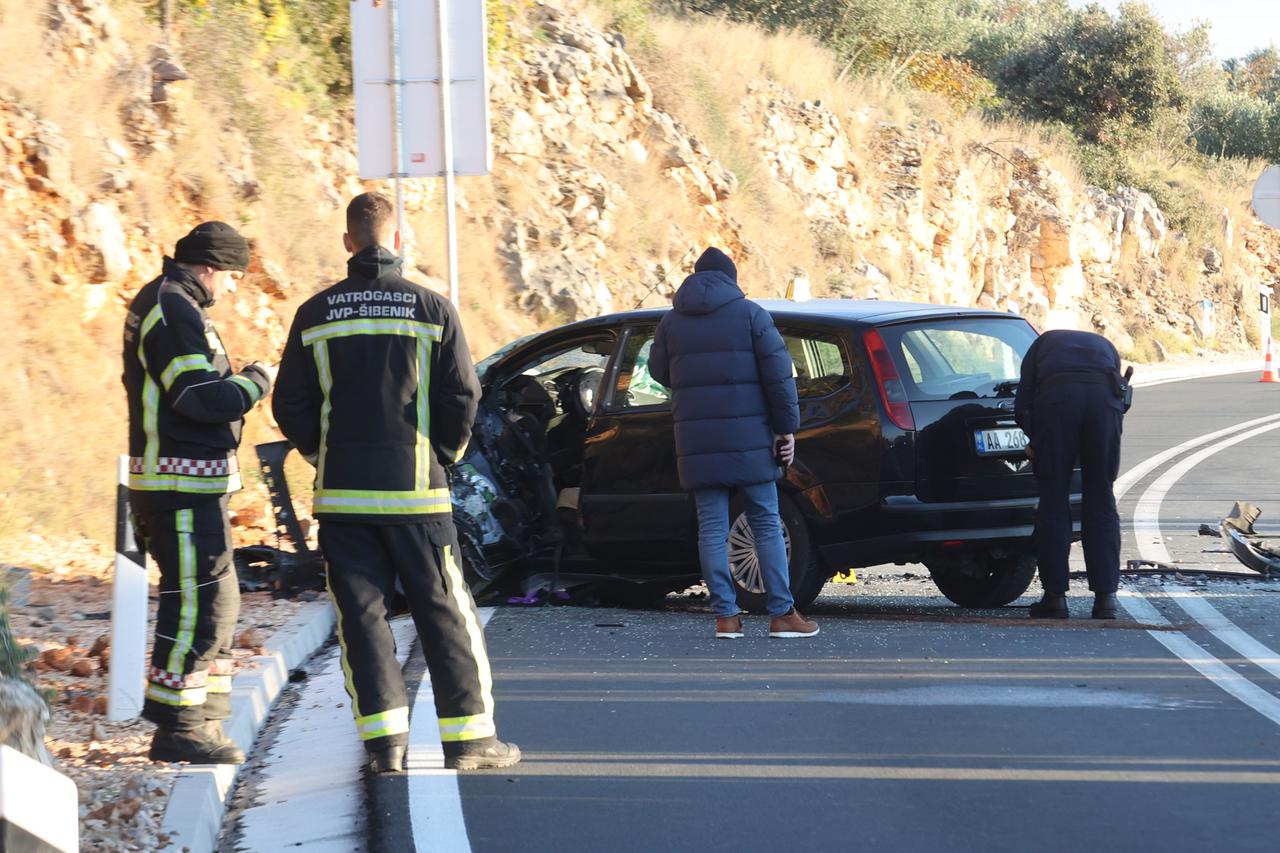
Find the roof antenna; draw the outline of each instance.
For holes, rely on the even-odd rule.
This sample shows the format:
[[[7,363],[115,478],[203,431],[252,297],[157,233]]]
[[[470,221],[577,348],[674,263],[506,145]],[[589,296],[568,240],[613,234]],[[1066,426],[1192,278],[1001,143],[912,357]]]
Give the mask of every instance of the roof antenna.
[[[677,263],[670,268],[664,276],[645,293],[631,310],[638,310],[652,293],[661,286],[667,282],[673,272],[677,269],[682,268],[684,263],[693,253],[697,251],[697,247],[695,246],[689,249],[680,259]]]

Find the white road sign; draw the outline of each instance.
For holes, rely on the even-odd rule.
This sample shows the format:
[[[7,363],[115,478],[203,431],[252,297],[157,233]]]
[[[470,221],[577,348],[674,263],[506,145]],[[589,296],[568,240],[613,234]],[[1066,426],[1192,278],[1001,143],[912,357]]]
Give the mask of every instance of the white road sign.
[[[1270,165],[1264,171],[1254,186],[1252,194],[1252,207],[1256,215],[1265,223],[1274,228],[1280,228],[1280,165]]]
[[[407,177],[432,177],[444,174],[442,145],[436,0],[395,0],[398,8],[402,87],[403,167],[395,166],[393,68],[389,0],[352,0],[353,80],[356,104],[356,124],[360,178],[381,179],[400,173]],[[454,175],[488,175],[492,166],[488,109],[485,3],[474,0],[448,1],[449,52]]]

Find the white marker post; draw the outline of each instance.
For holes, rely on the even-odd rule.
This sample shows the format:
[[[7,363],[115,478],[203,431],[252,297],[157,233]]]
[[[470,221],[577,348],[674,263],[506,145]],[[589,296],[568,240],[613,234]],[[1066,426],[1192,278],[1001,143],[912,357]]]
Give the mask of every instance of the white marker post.
[[[1259,285],[1259,330],[1263,348],[1262,354],[1265,366],[1272,347],[1272,325],[1270,315],[1271,311],[1270,304],[1274,289],[1266,285]]]
[[[367,180],[395,178],[398,216],[403,217],[402,178],[443,177],[445,182],[446,252],[450,296],[456,308],[459,300],[454,175],[490,175],[492,161],[487,92],[487,45],[485,3],[466,2],[447,8],[448,0],[352,0],[352,47],[357,139],[360,177]]]
[[[135,718],[141,713],[145,686],[145,662],[149,588],[145,563],[145,554],[138,550],[130,518],[127,487],[129,471],[129,457],[119,456],[117,500],[116,551],[112,589],[111,649],[109,675],[108,720],[121,721]]]
[[[1251,195],[1251,207],[1256,216],[1270,227],[1280,229],[1280,165],[1273,164],[1267,167],[1255,183]],[[1264,284],[1260,284],[1261,337],[1264,343],[1264,365],[1271,350],[1271,333],[1270,298],[1273,294],[1273,288]]]

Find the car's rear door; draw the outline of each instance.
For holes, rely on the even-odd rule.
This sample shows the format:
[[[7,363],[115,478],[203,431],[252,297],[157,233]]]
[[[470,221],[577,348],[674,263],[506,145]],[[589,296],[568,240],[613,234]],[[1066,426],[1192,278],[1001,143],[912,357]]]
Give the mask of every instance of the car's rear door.
[[[602,392],[603,397],[586,435],[580,505],[586,544],[593,557],[614,560],[618,571],[634,570],[643,562],[687,562],[696,561],[696,528],[692,501],[678,481],[669,391],[649,375],[647,364],[656,324],[650,323],[627,327]]]
[[[1013,395],[1020,372],[1022,358],[1037,334],[1026,321],[1018,317],[943,315],[882,326],[877,331],[897,366],[916,432],[916,491],[923,501],[964,501],[1027,497],[1037,495],[1037,486],[1025,452],[1026,438],[1014,422]]]

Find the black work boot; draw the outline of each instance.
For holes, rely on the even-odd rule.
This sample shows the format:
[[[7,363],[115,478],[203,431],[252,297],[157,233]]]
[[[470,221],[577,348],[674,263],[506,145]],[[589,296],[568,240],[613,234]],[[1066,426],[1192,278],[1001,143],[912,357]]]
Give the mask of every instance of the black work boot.
[[[1053,593],[1045,592],[1040,602],[1031,605],[1029,609],[1030,618],[1053,619],[1065,619],[1069,617],[1069,612],[1065,593]]]
[[[177,762],[196,764],[243,764],[246,758],[245,753],[221,732],[221,723],[206,723],[200,728],[182,731],[158,728],[154,734],[148,756],[152,761]]]
[[[378,749],[369,751],[369,767],[375,773],[396,773],[405,771],[406,746],[397,744],[390,744]]]
[[[1092,618],[1097,619],[1102,619],[1113,620],[1117,618],[1117,605],[1115,593],[1101,592],[1096,592],[1092,611]]]
[[[494,736],[471,741],[449,742],[443,744],[445,768],[461,771],[509,767],[518,763],[522,757],[518,746],[500,741]]]

